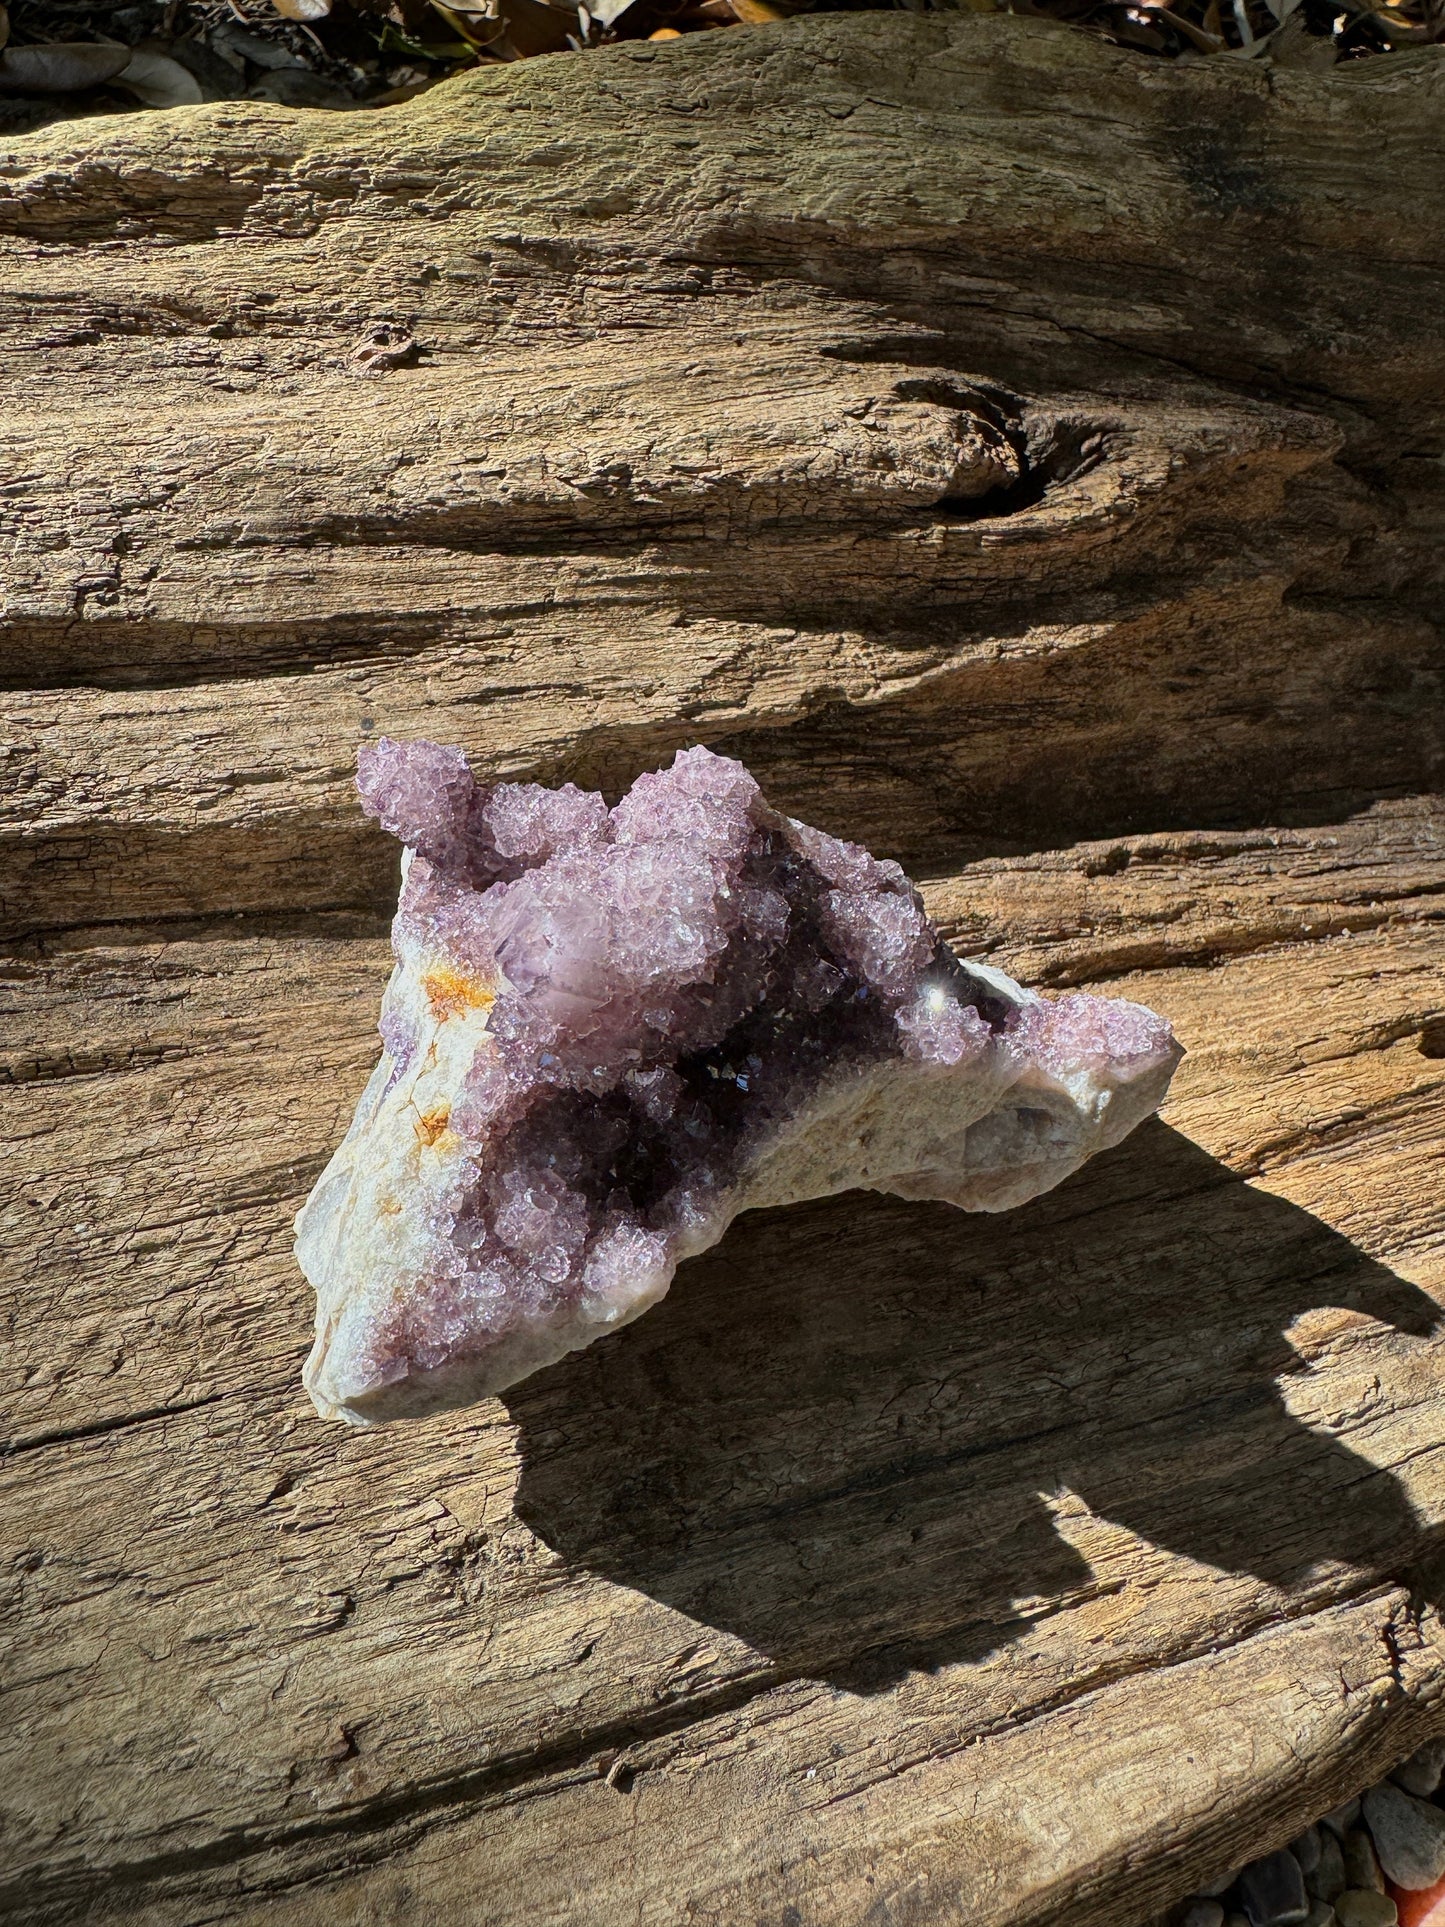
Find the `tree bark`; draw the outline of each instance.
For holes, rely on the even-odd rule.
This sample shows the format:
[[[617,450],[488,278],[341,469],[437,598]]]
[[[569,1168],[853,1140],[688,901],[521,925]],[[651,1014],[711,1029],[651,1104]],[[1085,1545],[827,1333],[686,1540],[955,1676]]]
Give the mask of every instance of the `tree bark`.
[[[7,508],[2,868],[8,1460],[0,1490],[14,1590],[3,1907],[19,1920],[567,1922],[1127,1924],[1295,1831],[1445,1723],[1438,1531],[1445,1512],[1440,1125],[1445,1115],[1441,767],[1445,241],[1437,210],[1445,63],[1437,48],[1304,75],[1227,59],[1161,64],[1037,21],[864,13],[485,70],[383,114],[326,115],[239,104],[55,127],[8,144],[0,170]],[[288,1225],[371,1065],[395,853],[353,803],[355,746],[382,731],[462,744],[483,772],[618,787],[689,741],[743,756],[783,808],[904,859],[957,944],[1050,988],[1103,984],[1167,1010],[1191,1049],[1164,1120],[1028,1210],[996,1221],[857,1197],[745,1220],[638,1325],[475,1412],[361,1437],[318,1425],[297,1392],[310,1315]]]

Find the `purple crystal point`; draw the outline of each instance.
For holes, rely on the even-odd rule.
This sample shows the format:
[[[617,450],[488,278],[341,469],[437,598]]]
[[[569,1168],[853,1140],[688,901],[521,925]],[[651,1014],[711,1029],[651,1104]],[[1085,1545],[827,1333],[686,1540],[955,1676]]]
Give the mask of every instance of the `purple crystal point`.
[[[715,1242],[738,1211],[860,1186],[999,1211],[1047,1189],[1158,1107],[1180,1053],[1166,1021],[1135,1005],[1074,994],[1052,1003],[948,951],[899,866],[776,813],[742,765],[698,747],[638,780],[615,807],[572,786],[478,785],[459,751],[383,739],[360,755],[362,805],[407,845],[393,938],[397,963],[381,1009],[382,1056],[345,1140],[298,1218],[298,1258],[318,1292],[317,1337],[305,1379],[320,1412],[364,1423],[485,1397],[636,1316],[665,1293],[678,1261]]]

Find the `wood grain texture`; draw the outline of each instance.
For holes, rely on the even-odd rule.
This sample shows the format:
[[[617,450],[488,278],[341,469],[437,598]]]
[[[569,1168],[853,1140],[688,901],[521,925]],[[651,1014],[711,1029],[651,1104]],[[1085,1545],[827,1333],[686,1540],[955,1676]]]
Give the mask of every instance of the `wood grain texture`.
[[[1352,64],[1329,77],[1149,61],[1016,20],[829,20],[477,74],[392,114],[338,116],[247,105],[44,130],[0,154],[0,423],[9,449],[3,927],[15,933],[91,920],[380,904],[390,861],[348,804],[356,740],[385,726],[445,733],[494,770],[617,784],[696,734],[737,747],[784,801],[925,862],[1143,829],[1336,820],[1383,792],[1415,793],[1439,780],[1445,421],[1437,357],[1445,243],[1433,213],[1445,73],[1436,49]],[[374,382],[349,374],[351,346],[380,319],[414,327],[422,359]]]
[[[1291,1829],[1445,1714],[1432,1555],[1445,1507],[1441,1388],[1444,816],[1396,805],[1327,832],[1139,839],[978,866],[929,886],[937,914],[987,919],[994,959],[1041,979],[1100,982],[1165,1008],[1191,1048],[1165,1118],[1034,1207],[996,1220],[860,1197],[746,1219],[640,1324],[471,1414],[359,1436],[314,1422],[296,1383],[310,1316],[287,1225],[369,1068],[385,948],[373,938],[237,935],[66,949],[11,966],[6,1247],[14,1261],[6,1534],[13,1567],[9,1905],[24,1919],[246,1917],[391,1919],[406,1892],[427,1919],[534,1918],[658,1918],[865,1918],[870,1880],[923,1918],[1118,1919]],[[1119,946],[1157,948],[1160,903],[1227,954],[1187,947],[1119,978]],[[637,1776],[625,1795],[598,1776],[619,1750]]]
[[[1443,238],[1432,212],[1445,72],[1437,51],[1273,77],[1238,63],[1152,64],[1034,22],[861,15],[526,64],[370,117],[226,106],[44,130],[0,155],[0,427],[8,451],[0,1074],[5,1703],[0,1733],[0,1913],[22,1922],[473,1923],[1130,1927],[1347,1795],[1445,1721],[1445,969],[1445,810],[1439,800]],[[686,740],[742,753],[787,807],[907,858],[954,942],[1041,986],[1114,989],[1168,1012],[1190,1050],[1162,1119],[1025,1211],[992,1220],[861,1195],[744,1219],[638,1324],[477,1410],[363,1435],[318,1423],[298,1387],[312,1307],[290,1255],[290,1223],[372,1065],[396,855],[351,801],[355,745],[383,729],[462,742],[484,770],[620,784]],[[378,319],[414,327],[421,359],[376,382],[346,372],[351,343]]]

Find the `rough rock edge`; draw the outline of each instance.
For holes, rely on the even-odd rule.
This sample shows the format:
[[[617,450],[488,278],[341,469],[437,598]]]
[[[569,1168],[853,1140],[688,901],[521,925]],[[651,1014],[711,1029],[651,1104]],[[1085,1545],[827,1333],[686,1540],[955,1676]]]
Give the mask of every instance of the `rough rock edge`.
[[[584,1302],[564,1322],[512,1332],[481,1352],[374,1387],[347,1382],[347,1358],[379,1293],[356,1289],[340,1261],[343,1219],[357,1212],[373,1227],[392,1227],[373,1272],[398,1283],[420,1274],[424,1260],[424,1216],[401,1200],[444,1190],[466,1152],[462,1140],[443,1123],[461,1076],[486,1033],[491,999],[459,1015],[431,1020],[420,978],[437,960],[411,950],[400,957],[388,998],[404,1000],[425,1030],[414,1073],[394,1081],[392,1059],[384,1054],[358,1105],[352,1125],[296,1220],[298,1263],[318,1292],[316,1338],[302,1377],[319,1415],[362,1426],[454,1408],[494,1395],[638,1317],[665,1296],[680,1263],[717,1243],[742,1210],[788,1205],[859,1187],[991,1213],[1008,1210],[1054,1187],[1096,1153],[1118,1142],[1160,1106],[1183,1050],[1176,1042],[1167,1057],[1130,1079],[1116,1065],[1053,1076],[999,1038],[982,1059],[947,1067],[888,1059],[862,1080],[852,1073],[822,1087],[810,1105],[770,1139],[709,1222],[675,1247],[667,1269],[644,1275],[626,1301],[595,1309]],[[1046,1002],[994,969],[968,966],[1018,1010]],[[365,1154],[376,1143],[404,1146],[401,1159],[379,1165]],[[1050,1124],[1049,1155],[1035,1156],[1040,1113]],[[416,1115],[410,1136],[404,1127],[408,1109]]]

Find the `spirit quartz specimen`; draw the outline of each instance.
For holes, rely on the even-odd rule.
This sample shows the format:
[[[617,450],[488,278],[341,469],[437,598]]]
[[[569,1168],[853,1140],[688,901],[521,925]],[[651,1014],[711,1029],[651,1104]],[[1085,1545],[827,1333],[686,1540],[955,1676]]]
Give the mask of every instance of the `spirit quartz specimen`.
[[[317,1336],[304,1379],[321,1414],[364,1424],[467,1402],[494,1393],[635,1318],[665,1294],[678,1263],[715,1243],[738,1212],[863,1187],[985,1211],[1005,1210],[1051,1187],[1158,1107],[1181,1053],[1165,1020],[1132,1003],[1071,994],[1049,1002],[982,964],[959,961],[933,929],[901,868],[772,810],[743,765],[696,747],[638,781],[614,808],[573,786],[478,785],[460,751],[383,739],[360,754],[362,804],[406,845],[391,976],[379,1024],[384,1050],[348,1133],[297,1219],[297,1255],[318,1296]]]

